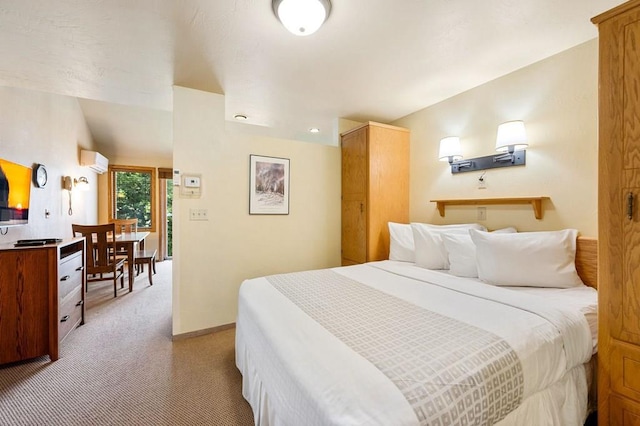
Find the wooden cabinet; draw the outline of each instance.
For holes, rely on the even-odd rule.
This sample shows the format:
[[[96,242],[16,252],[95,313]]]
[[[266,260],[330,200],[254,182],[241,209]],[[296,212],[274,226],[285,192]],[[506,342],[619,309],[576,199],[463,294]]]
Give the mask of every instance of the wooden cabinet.
[[[384,259],[388,259],[389,241],[388,222],[408,223],[409,213],[409,130],[378,123],[370,122],[341,134],[342,166],[342,265],[349,265]]]
[[[640,425],[640,215],[638,211],[640,188],[640,0],[635,0],[623,4],[594,18],[593,22],[599,27],[599,176],[599,311],[599,368],[598,387],[599,425]]]
[[[11,245],[0,245],[0,364],[18,361],[48,354],[52,361],[58,360],[59,354],[59,343],[78,325],[84,323],[85,269],[85,238],[77,238],[60,243],[41,246],[16,248]]]

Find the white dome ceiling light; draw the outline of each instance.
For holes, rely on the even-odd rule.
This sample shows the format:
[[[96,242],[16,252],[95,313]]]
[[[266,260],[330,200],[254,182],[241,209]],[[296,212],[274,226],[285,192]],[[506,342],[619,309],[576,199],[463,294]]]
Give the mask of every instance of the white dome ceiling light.
[[[278,18],[287,30],[296,35],[301,36],[311,35],[318,30],[328,17],[331,9],[331,5],[330,0],[272,0],[273,11]]]

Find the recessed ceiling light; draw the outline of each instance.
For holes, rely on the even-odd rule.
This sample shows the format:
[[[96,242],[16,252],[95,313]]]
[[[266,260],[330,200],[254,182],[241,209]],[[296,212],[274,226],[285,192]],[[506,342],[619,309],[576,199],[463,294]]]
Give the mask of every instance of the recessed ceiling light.
[[[245,115],[241,114],[237,114],[233,116],[236,120],[243,121],[247,120],[249,118]]]
[[[311,133],[319,133],[320,131],[320,129],[318,128],[310,128],[309,131]]]

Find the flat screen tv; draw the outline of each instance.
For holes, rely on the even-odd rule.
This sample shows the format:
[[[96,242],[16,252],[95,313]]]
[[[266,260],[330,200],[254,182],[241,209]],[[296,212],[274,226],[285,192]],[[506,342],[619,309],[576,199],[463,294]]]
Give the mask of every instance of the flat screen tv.
[[[30,199],[32,170],[31,168],[2,159],[0,159],[0,228],[9,226],[24,225],[28,223]]]

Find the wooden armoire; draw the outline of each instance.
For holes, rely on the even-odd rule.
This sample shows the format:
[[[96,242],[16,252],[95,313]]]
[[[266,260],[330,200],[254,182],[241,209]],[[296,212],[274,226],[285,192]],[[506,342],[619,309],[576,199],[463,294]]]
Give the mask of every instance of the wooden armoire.
[[[341,134],[342,168],[342,265],[349,265],[384,259],[388,259],[389,241],[388,222],[408,223],[409,212],[409,130],[372,121]]]
[[[598,425],[640,425],[640,183],[640,0],[633,0],[625,3],[592,19],[599,29],[599,194],[598,198],[599,252],[599,274],[598,291],[599,295],[598,388]]]

